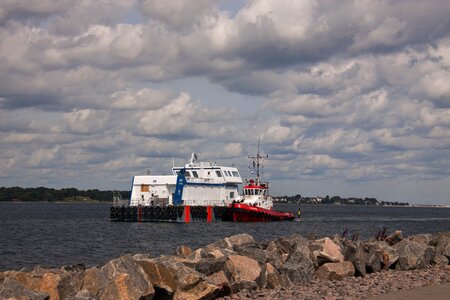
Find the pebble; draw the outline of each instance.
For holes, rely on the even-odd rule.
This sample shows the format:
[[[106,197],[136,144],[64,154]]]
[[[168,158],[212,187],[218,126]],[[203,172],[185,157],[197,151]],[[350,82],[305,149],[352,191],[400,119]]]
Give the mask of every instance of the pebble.
[[[404,290],[424,286],[438,285],[443,283],[450,282],[450,266],[444,267],[430,267],[425,269],[404,271],[390,270],[369,274],[364,277],[349,277],[345,278],[341,281],[320,281],[314,280],[305,285],[294,285],[290,287],[277,290],[272,290],[264,289],[232,295],[231,299],[243,300],[248,299],[260,299],[265,300],[284,299],[288,300],[299,299],[337,300],[340,299],[362,299],[377,295],[380,295],[399,290]],[[224,299],[230,299],[226,296]]]

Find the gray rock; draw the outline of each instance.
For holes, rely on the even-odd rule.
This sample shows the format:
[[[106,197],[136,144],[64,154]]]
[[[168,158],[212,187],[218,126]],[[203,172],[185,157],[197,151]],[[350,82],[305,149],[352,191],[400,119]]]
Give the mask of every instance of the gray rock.
[[[344,251],[344,256],[345,260],[350,261],[354,265],[355,271],[355,275],[358,276],[362,276],[366,275],[366,265],[365,261],[366,259],[366,255],[364,251],[362,243],[360,241],[356,241],[354,242],[350,240],[346,240],[343,245]]]
[[[213,246],[224,249],[228,248],[229,249],[233,249],[234,246],[237,246],[247,244],[252,244],[256,243],[254,239],[251,235],[247,234],[238,234],[233,236],[222,239],[212,244],[207,246],[208,247]]]
[[[443,255],[447,257],[447,259],[450,259],[450,234],[442,233],[435,235],[432,240],[431,244],[434,244],[436,248],[436,254],[441,255]]]
[[[284,248],[280,247],[280,245],[274,241],[271,241],[265,250],[267,258],[267,261],[277,268],[281,267],[283,263],[284,263],[288,256],[289,252],[285,252]]]
[[[402,240],[402,241],[394,245],[393,247],[397,252],[399,256],[398,261],[395,266],[396,269],[401,270],[409,270],[418,268],[423,266],[426,258],[424,258],[426,247],[413,241],[406,240]]]
[[[226,256],[221,256],[223,257],[216,258],[210,257],[193,260],[183,261],[183,264],[207,276],[220,271],[223,270],[226,263]]]
[[[314,257],[312,252],[309,247],[309,241],[303,238],[297,239],[292,248],[286,261],[279,269],[280,272],[288,277],[291,282],[296,283],[308,283],[312,278],[315,270],[314,266]]]
[[[76,271],[72,272],[64,272],[57,286],[60,298],[63,299],[69,298],[76,295],[81,289],[82,288],[84,273],[83,271]]]
[[[431,234],[418,234],[410,236],[409,235],[408,240],[410,240],[416,242],[420,244],[427,245],[430,243],[432,236]]]
[[[248,244],[244,245],[234,246],[234,251],[240,255],[245,256],[252,258],[262,264],[268,261],[268,257],[267,252],[256,245],[250,244]]]
[[[380,271],[382,269],[386,269],[391,268],[395,264],[398,259],[397,250],[390,246],[387,242],[383,241],[371,241],[364,243],[363,242],[366,259],[365,257],[366,271],[367,273],[371,273]]]
[[[34,291],[27,288],[23,285],[17,281],[13,279],[7,277],[0,281],[0,299],[19,299],[42,300],[46,300],[50,298],[47,293]]]

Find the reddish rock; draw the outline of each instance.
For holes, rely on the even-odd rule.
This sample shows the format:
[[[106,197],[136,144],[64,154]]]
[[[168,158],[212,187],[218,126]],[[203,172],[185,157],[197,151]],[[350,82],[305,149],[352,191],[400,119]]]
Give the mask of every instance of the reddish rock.
[[[39,292],[43,292],[49,295],[51,299],[60,300],[60,297],[58,289],[58,285],[61,279],[61,275],[59,270],[51,270],[49,273],[49,270],[40,269],[32,273],[15,271],[4,272],[5,278],[9,278],[14,280],[18,282],[30,290]]]
[[[210,299],[214,299],[220,295],[220,291],[221,289],[217,286],[204,281],[199,283],[193,287],[187,290],[177,290],[174,295],[173,300],[191,300]]]
[[[135,282],[129,274],[124,273],[120,273],[101,290],[97,298],[101,300],[118,299],[124,300],[143,299],[152,299],[154,292],[154,290],[143,293],[139,282]]]
[[[25,286],[19,282],[11,278],[7,277],[0,281],[0,299],[17,299],[42,300],[46,300],[50,299],[48,293],[44,292],[35,291]]]
[[[87,269],[84,274],[83,289],[88,290],[91,294],[100,299],[137,299],[135,298],[149,299],[153,297],[155,291],[149,277],[145,273],[141,266],[134,261],[131,255],[126,255],[119,258],[111,260],[99,269],[95,268]]]
[[[219,287],[224,288],[228,287],[229,289],[230,283],[223,270],[215,273],[214,273],[207,277],[207,281]]]
[[[343,261],[345,262],[335,263],[326,263],[324,264],[316,271],[315,276],[319,279],[337,280],[341,280],[346,277],[351,276],[353,276],[355,272],[355,269],[352,263],[348,261]]]

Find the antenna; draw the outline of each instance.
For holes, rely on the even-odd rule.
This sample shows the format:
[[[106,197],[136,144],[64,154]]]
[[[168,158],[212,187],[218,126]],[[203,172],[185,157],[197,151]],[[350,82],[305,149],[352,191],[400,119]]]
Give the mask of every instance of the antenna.
[[[260,152],[260,137],[258,140],[258,145],[257,152],[256,156],[251,155],[247,157],[252,160],[253,160],[253,168],[256,169],[256,184],[259,185],[260,169],[261,168],[262,169],[263,168],[264,158],[268,158],[268,155],[261,155]]]

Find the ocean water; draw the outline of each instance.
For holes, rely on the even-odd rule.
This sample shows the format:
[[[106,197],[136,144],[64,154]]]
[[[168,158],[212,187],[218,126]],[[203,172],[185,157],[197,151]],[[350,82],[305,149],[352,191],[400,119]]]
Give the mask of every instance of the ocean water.
[[[249,233],[259,240],[265,240],[293,234],[322,237],[337,234],[342,235],[345,230],[349,237],[357,233],[361,239],[375,237],[378,231],[386,227],[389,233],[397,229],[402,230],[404,235],[450,231],[450,208],[347,206],[325,205],[301,205],[301,221],[266,223],[232,223],[228,222],[206,223],[125,223],[109,221],[109,204],[59,203],[0,203],[0,271],[12,269],[30,269],[37,265],[52,267],[82,263],[88,266],[92,266],[104,263],[109,260],[127,253],[148,253],[153,256],[164,254],[173,254],[177,246],[183,244],[195,248],[201,247],[221,238],[240,233]],[[296,213],[298,206],[289,204],[277,204],[274,209]]]

